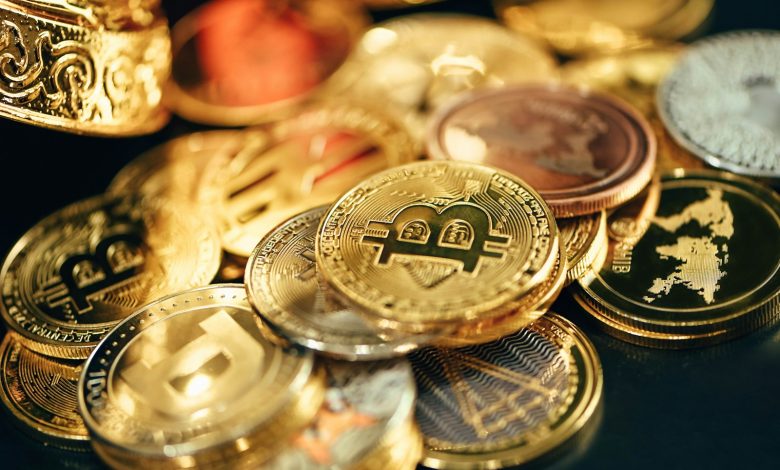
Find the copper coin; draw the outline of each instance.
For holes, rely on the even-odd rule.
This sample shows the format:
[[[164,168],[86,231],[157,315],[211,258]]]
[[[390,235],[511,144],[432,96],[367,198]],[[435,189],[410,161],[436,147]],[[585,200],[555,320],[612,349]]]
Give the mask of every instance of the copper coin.
[[[428,130],[427,149],[433,158],[478,162],[504,169],[522,178],[538,191],[558,217],[578,216],[617,206],[635,196],[651,179],[655,162],[656,144],[652,130],[647,122],[634,108],[608,95],[560,86],[523,86],[471,92],[444,108],[434,117]]]

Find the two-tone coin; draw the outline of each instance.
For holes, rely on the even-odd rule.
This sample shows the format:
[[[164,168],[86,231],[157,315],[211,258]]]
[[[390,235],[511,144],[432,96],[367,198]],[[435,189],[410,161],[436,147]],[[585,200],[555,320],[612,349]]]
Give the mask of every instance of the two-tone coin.
[[[315,415],[323,399],[325,382],[322,370],[315,367],[312,354],[298,349],[281,348],[268,342],[261,333],[257,317],[247,299],[243,284],[222,284],[187,291],[160,299],[143,307],[116,327],[97,347],[85,365],[79,384],[79,408],[93,441],[93,446],[102,459],[113,467],[160,466],[175,468],[215,465],[255,467],[277,454],[279,444],[304,428]]]
[[[780,177],[780,102],[780,33],[765,31],[740,31],[726,33],[701,40],[693,44],[658,89],[658,106],[663,122],[676,141],[712,166],[748,176],[774,178]]]
[[[559,315],[550,313],[518,332],[493,343],[457,349],[423,349],[413,352],[410,356],[418,387],[416,418],[424,437],[423,466],[440,469],[494,469],[531,462],[559,447],[578,433],[594,414],[600,402],[603,380],[599,359],[593,346],[580,330]]]
[[[581,277],[589,269],[599,270],[604,261],[607,239],[606,213],[602,211],[594,214],[572,218],[562,219],[557,220],[562,244],[565,248],[567,261],[566,284],[570,284],[575,280]]]
[[[655,138],[646,119],[632,107],[608,95],[583,89],[554,86],[520,86],[468,93],[444,108],[433,118],[428,130],[427,149],[432,158],[483,163],[496,166],[520,177],[538,191],[558,217],[570,217],[592,213],[621,204],[637,194],[652,178],[656,152]]]
[[[654,216],[644,223],[609,223],[610,239],[607,260],[603,268],[580,279],[576,299],[609,333],[621,339],[645,346],[677,348],[712,344],[750,331],[780,316],[777,305],[780,292],[780,256],[775,248],[780,235],[780,197],[770,190],[750,180],[726,173],[678,170],[662,176],[660,204]],[[618,211],[609,217],[629,221],[635,217]]]

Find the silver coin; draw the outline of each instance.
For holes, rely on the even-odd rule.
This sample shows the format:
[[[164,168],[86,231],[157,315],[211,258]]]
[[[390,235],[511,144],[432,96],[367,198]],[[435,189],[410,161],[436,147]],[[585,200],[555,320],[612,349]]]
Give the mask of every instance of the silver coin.
[[[659,87],[657,98],[660,116],[673,137],[683,146],[713,166],[745,175],[759,177],[780,178],[780,33],[768,31],[739,31],[719,35],[694,43]]]

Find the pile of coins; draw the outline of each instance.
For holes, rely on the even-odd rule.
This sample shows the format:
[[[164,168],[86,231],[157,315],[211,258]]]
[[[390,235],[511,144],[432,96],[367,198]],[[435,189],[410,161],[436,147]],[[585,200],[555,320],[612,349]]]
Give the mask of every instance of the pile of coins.
[[[0,348],[3,405],[25,432],[51,446],[95,453],[110,467],[324,469],[500,468],[548,459],[596,428],[604,382],[595,346],[569,318],[590,320],[611,336],[645,347],[682,348],[711,345],[755,330],[780,318],[780,196],[769,187],[780,175],[780,33],[744,31],[706,38],[687,46],[673,42],[698,30],[712,7],[712,1],[680,1],[662,13],[647,3],[644,21],[630,23],[618,13],[623,1],[496,1],[499,22],[461,15],[410,14],[373,26],[359,2],[321,1],[213,0],[168,29],[157,2],[87,2],[88,9],[67,2],[10,0],[0,5],[0,54],[17,65],[0,68],[0,116],[74,132],[117,136],[158,130],[168,117],[165,105],[188,120],[216,126],[250,126],[185,134],[136,158],[116,175],[103,194],[68,205],[32,226],[9,251],[0,271],[0,313],[8,330]],[[46,39],[38,86],[20,75],[34,34]],[[86,65],[111,64],[93,71],[57,60],[65,40],[87,49]],[[587,314],[553,307],[560,295],[571,295]],[[372,7],[403,6],[404,2],[378,1]],[[570,57],[560,66],[552,50]]]

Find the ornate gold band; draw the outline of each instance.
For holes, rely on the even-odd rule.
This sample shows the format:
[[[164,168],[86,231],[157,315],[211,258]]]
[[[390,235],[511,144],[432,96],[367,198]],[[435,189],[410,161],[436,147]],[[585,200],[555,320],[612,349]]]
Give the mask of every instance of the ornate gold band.
[[[111,31],[105,28],[84,26],[43,16],[6,0],[0,0],[0,116],[27,123],[76,133],[121,136],[142,134],[156,131],[167,122],[169,114],[161,105],[162,87],[169,74],[171,57],[169,32],[166,20],[159,19],[146,28],[129,31]]]

